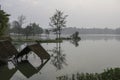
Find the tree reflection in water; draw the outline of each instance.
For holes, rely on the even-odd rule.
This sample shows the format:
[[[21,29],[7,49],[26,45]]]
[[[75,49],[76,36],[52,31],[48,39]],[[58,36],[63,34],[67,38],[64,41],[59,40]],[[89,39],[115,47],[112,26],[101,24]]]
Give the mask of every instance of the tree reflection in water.
[[[61,43],[59,42],[60,43],[56,43],[56,47],[54,47],[53,51],[52,49],[53,54],[51,56],[51,64],[55,66],[57,69],[57,70],[61,70],[64,66],[65,65],[67,65],[66,58],[66,54],[64,54],[62,48],[61,47]],[[77,47],[79,46],[79,43],[78,43],[80,40],[80,38],[73,38],[69,41]]]
[[[76,46],[74,47],[78,47],[79,45],[79,43],[80,39],[71,39],[70,42],[71,43],[74,45]]]
[[[53,54],[51,56],[51,64],[55,66],[57,69],[57,70],[61,70],[65,64],[66,65],[67,65],[66,60],[66,54],[64,54],[61,48],[61,43],[59,42],[60,43],[56,43],[56,47],[54,47],[53,51],[52,49]]]
[[[70,36],[71,38],[70,42],[76,46],[74,47],[78,47],[79,45],[79,43],[78,43],[81,39],[79,36],[79,32],[77,31]]]

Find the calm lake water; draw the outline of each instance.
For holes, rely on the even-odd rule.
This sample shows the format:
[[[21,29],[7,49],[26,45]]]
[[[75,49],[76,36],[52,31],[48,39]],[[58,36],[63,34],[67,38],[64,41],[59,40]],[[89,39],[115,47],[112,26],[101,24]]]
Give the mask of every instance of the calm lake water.
[[[82,40],[77,43],[80,45],[75,46],[72,41],[72,44],[71,41],[65,41],[59,45],[62,46],[59,48],[55,47],[58,45],[54,43],[45,43],[41,45],[47,50],[49,54],[56,56],[61,56],[63,57],[61,62],[61,60],[57,62],[57,61],[55,62],[61,64],[59,65],[64,67],[56,67],[51,63],[55,63],[54,62],[50,61],[55,59],[53,58],[55,57],[51,57],[51,59],[42,69],[36,73],[32,73],[34,74],[28,78],[25,76],[29,73],[24,73],[24,75],[21,71],[17,70],[16,71],[11,77],[10,80],[56,80],[56,77],[59,76],[67,74],[69,75],[73,73],[82,72],[98,72],[98,73],[103,71],[104,69],[109,68],[120,67],[120,36],[118,35],[81,35]],[[40,61],[39,57],[32,53],[31,53],[28,58],[29,61],[35,68],[39,66],[40,65]],[[24,43],[17,46],[18,50],[20,50],[25,47],[26,43]],[[8,68],[11,69],[15,68],[15,66],[11,63],[9,62]],[[58,50],[58,48],[60,49],[61,52],[60,55],[56,55],[55,52],[56,49]],[[61,58],[62,57],[58,58],[61,59]]]

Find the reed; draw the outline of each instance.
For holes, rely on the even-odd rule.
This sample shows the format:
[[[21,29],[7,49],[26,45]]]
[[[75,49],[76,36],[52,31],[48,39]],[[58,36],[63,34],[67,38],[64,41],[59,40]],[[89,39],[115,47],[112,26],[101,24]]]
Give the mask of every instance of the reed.
[[[120,68],[113,68],[115,69],[111,68],[107,68],[109,69],[105,69],[102,73],[82,73],[76,72],[78,73],[73,74],[70,76],[66,75],[60,76],[55,79],[60,80],[120,80]]]

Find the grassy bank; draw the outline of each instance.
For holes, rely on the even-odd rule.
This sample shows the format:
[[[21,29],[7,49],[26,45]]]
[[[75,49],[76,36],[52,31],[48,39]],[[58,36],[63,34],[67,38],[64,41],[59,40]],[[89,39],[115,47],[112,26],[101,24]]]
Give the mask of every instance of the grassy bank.
[[[64,40],[57,40],[53,39],[45,40],[40,40],[28,39],[15,39],[12,41],[17,42],[33,42],[46,43],[56,43],[60,42],[60,43]]]

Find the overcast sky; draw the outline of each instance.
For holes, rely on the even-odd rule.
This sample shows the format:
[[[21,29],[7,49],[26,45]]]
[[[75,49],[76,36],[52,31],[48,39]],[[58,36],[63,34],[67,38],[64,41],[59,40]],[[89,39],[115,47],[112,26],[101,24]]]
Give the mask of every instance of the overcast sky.
[[[11,14],[10,19],[11,21],[16,20],[18,16],[22,15],[26,16],[26,24],[31,23],[29,22],[34,22],[39,23],[41,27],[45,28],[50,27],[49,24],[49,18],[54,14],[56,9],[63,11],[65,15],[70,15],[67,18],[67,27],[71,27],[90,28],[96,27],[97,28],[104,28],[106,27],[111,28],[115,28],[120,27],[120,0],[0,0],[0,4],[2,5],[2,9],[4,9],[7,13]]]

